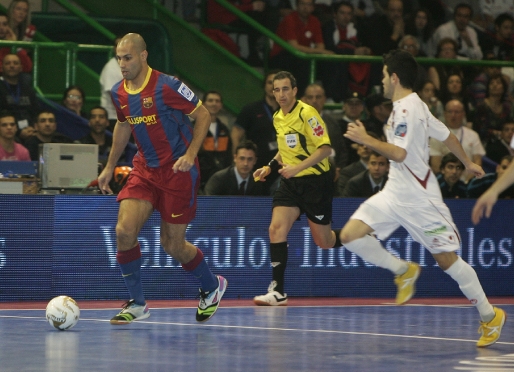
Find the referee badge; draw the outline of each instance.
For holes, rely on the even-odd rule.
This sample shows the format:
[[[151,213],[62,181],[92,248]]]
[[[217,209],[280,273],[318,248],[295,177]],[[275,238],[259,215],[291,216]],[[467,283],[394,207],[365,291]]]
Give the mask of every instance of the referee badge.
[[[285,137],[286,143],[288,147],[292,148],[296,147],[298,141],[297,139],[297,135],[295,134],[286,134]]]

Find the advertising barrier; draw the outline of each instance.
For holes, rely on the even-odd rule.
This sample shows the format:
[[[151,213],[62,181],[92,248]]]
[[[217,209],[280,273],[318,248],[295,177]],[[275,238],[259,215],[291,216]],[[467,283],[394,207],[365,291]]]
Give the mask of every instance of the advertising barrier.
[[[127,300],[128,296],[116,259],[116,243],[115,230],[118,208],[115,196],[75,195],[0,195],[0,301],[46,300],[57,295],[66,294],[78,300],[111,299]],[[203,196],[198,199],[198,214],[186,231],[187,239],[201,249],[214,273],[224,275],[230,283],[225,298],[248,298],[265,293],[271,278],[268,230],[271,214],[271,197],[211,197]],[[369,264],[343,248],[323,250],[316,246],[311,237],[306,218],[302,216],[294,225],[289,235],[289,257],[286,274],[286,291],[289,296],[358,297],[394,298],[395,290],[392,273]],[[492,218],[476,226],[472,225],[470,217],[475,200],[446,200],[461,235],[461,249],[458,253],[476,270],[487,296],[514,296],[513,230],[511,217],[514,205],[512,200],[500,200],[494,208]],[[198,295],[198,284],[179,264],[164,253],[159,240],[160,216],[154,213],[139,235],[143,261],[142,276],[146,299],[192,299]],[[462,296],[458,286],[449,276],[439,269],[428,251],[410,237],[401,227],[383,243],[388,250],[399,257],[420,263],[423,269],[417,287],[417,297]],[[341,228],[363,199],[335,198],[334,203],[333,228]]]

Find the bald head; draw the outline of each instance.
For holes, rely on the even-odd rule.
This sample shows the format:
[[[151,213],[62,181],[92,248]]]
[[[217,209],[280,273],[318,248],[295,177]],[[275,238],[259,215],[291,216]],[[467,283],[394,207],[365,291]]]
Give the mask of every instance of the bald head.
[[[146,44],[144,40],[141,36],[141,35],[134,33],[129,33],[124,36],[118,44],[118,46],[129,46],[129,44],[133,46],[134,50],[138,53],[140,53],[146,50]]]

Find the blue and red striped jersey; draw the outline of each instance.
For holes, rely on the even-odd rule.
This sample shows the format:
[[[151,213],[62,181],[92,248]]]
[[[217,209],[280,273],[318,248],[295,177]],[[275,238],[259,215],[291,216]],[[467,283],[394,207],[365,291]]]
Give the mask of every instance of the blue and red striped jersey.
[[[174,77],[149,68],[145,81],[139,90],[129,90],[123,80],[115,84],[111,91],[112,99],[117,112],[117,117],[120,122],[127,121],[130,125],[138,150],[138,154],[149,167],[158,167],[175,160],[184,155],[193,137],[193,127],[187,115],[192,113],[201,103],[197,96],[182,82]]]

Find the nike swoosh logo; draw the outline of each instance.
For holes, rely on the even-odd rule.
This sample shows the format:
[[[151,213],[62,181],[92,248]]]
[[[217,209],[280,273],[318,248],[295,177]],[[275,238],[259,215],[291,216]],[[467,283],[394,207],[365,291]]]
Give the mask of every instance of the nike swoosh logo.
[[[122,110],[123,109],[128,106],[126,105],[122,105],[120,106]]]
[[[184,215],[182,214],[172,214],[171,217],[174,218]]]
[[[282,302],[286,300],[287,298],[285,297],[280,299],[276,297],[278,296],[274,295],[273,295],[277,302]]]
[[[122,277],[127,277],[133,274],[131,273],[129,274],[122,274]]]

